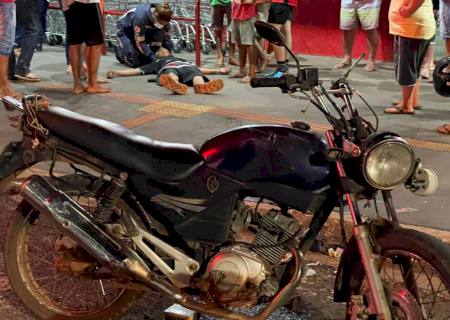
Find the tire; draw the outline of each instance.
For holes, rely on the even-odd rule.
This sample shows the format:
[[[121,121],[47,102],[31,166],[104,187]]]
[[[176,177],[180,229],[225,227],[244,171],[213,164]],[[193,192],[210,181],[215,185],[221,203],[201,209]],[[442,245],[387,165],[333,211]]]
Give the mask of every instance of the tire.
[[[6,271],[12,287],[19,298],[29,309],[41,319],[62,320],[81,320],[110,319],[120,319],[132,308],[142,295],[142,293],[137,291],[125,289],[118,289],[120,293],[104,306],[92,311],[76,311],[61,308],[51,300],[56,286],[56,280],[53,286],[52,296],[49,300],[45,294],[41,293],[44,287],[37,284],[38,279],[33,275],[29,277],[33,272],[28,259],[27,249],[31,251],[33,244],[29,244],[33,239],[26,232],[38,223],[36,218],[41,219],[40,214],[27,202],[24,199],[17,207],[9,224],[6,237],[5,246],[5,261]],[[75,290],[77,278],[69,276],[69,279],[74,286],[66,288]],[[78,297],[76,290],[67,300],[76,300]],[[64,192],[73,196],[77,191],[64,190]],[[94,280],[91,279],[86,281],[91,287]],[[42,233],[42,238],[46,237],[46,233]],[[25,252],[26,260],[20,257],[24,257],[23,252]],[[53,270],[54,274],[60,275]],[[104,293],[102,297],[106,300]],[[97,294],[97,305],[99,298]],[[103,290],[103,283],[100,288]],[[55,256],[50,252],[50,256]],[[82,285],[81,289],[86,288]]]
[[[388,261],[399,263],[405,262],[409,265],[413,266],[409,273],[414,277],[417,277],[414,283],[417,290],[422,290],[420,282],[420,273],[417,275],[414,269],[414,262],[416,260],[425,262],[420,266],[424,272],[429,268],[433,268],[435,273],[431,275],[436,277],[443,284],[442,289],[442,295],[445,299],[444,304],[437,306],[431,305],[439,309],[434,311],[426,309],[429,307],[428,302],[424,298],[428,298],[426,295],[422,296],[422,302],[416,300],[410,291],[410,288],[406,288],[407,298],[412,298],[417,304],[417,309],[409,314],[419,313],[420,313],[420,308],[424,308],[427,318],[431,317],[432,312],[436,312],[437,319],[450,319],[450,247],[441,241],[427,234],[422,233],[415,230],[401,228],[377,236],[377,243],[380,249],[380,254],[383,260],[383,264],[380,268],[380,274],[386,289],[388,293],[388,279],[383,276],[386,271],[382,270],[385,266],[389,267]],[[353,279],[359,279],[357,288],[352,288],[352,294],[361,294],[363,290],[362,279],[364,272],[361,265],[353,271]],[[405,281],[401,274],[393,272],[392,279],[395,284],[396,274],[400,275],[400,280]],[[348,313],[346,319],[351,319]],[[422,316],[419,314],[418,318],[422,320]],[[403,287],[408,287],[406,286],[403,281]],[[415,317],[405,319],[416,319]],[[440,303],[438,298],[438,304]]]
[[[209,48],[208,44],[203,44],[201,48],[203,54],[208,55],[210,54],[210,46]]]
[[[192,42],[188,42],[187,44],[186,42],[186,51],[189,52],[193,52],[195,51],[195,47],[193,43]]]

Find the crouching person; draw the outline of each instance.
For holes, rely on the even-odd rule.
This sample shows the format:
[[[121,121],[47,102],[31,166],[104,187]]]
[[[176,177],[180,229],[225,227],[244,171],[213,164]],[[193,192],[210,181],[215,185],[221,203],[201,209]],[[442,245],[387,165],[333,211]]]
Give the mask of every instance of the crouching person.
[[[225,67],[218,69],[199,68],[196,65],[181,58],[175,57],[167,49],[161,48],[156,55],[156,59],[152,62],[134,69],[116,70],[111,70],[107,71],[107,78],[124,77],[157,74],[157,84],[177,94],[184,95],[188,93],[188,87],[192,85],[195,93],[200,94],[213,93],[219,91],[223,88],[224,84],[222,79],[209,80],[205,75],[220,74],[225,75],[231,72],[230,67]]]
[[[155,53],[162,47],[172,50],[172,43],[169,36],[169,24],[172,17],[172,11],[168,5],[155,5],[143,4],[129,11],[118,19],[116,32],[117,38],[117,45],[115,49],[116,58],[121,63],[130,67],[135,68],[149,63],[153,61],[155,57]]]

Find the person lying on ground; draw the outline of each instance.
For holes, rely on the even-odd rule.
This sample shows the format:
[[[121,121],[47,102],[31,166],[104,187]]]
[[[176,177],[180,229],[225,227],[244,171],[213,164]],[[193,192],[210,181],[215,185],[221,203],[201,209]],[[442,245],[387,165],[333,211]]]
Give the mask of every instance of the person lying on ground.
[[[157,54],[157,58],[152,62],[143,66],[134,69],[108,70],[107,75],[108,78],[135,76],[157,74],[157,84],[177,94],[185,95],[188,91],[188,86],[194,86],[194,93],[201,94],[217,92],[223,88],[224,84],[222,79],[214,79],[210,81],[205,75],[220,74],[225,75],[231,72],[230,67],[225,67],[218,69],[199,68],[194,64],[178,57],[172,56],[167,49],[161,48]]]

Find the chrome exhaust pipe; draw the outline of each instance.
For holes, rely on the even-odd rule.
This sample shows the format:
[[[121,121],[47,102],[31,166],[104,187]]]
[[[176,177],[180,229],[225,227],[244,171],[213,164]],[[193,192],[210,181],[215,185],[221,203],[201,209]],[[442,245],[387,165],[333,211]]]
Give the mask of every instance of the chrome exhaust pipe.
[[[34,175],[27,179],[23,184],[20,191],[22,197],[36,209],[43,213],[50,215],[54,220],[75,242],[101,263],[115,270],[119,269],[128,272],[144,281],[148,281],[151,271],[136,253],[123,247],[103,230],[99,224],[76,202],[64,193],[54,187],[42,177]]]

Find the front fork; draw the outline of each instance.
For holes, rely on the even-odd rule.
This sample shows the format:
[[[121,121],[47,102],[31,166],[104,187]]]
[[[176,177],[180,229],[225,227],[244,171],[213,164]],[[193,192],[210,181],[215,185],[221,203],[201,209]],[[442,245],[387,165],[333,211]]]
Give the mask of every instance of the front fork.
[[[379,258],[375,255],[371,241],[369,228],[362,221],[357,204],[350,193],[345,193],[344,195],[347,202],[352,219],[354,224],[353,233],[358,246],[359,252],[364,269],[370,297],[369,313],[378,315],[378,319],[388,320],[392,319],[390,308],[379,272]],[[341,179],[347,178],[341,161],[337,159],[336,164],[338,173]],[[332,131],[327,131],[326,136],[328,143],[332,149],[336,147]]]

